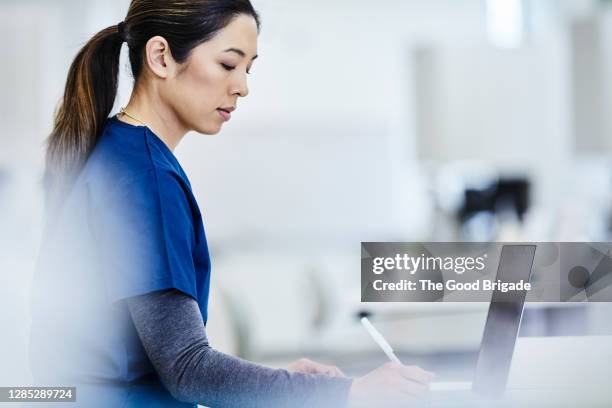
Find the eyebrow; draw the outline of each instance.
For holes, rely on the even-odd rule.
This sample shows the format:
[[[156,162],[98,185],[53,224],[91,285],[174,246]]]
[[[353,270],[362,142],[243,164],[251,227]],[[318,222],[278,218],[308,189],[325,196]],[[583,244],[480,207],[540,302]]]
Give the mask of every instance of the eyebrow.
[[[246,57],[246,53],[240,49],[236,48],[229,48],[223,51],[226,52],[232,52],[236,53],[242,57]],[[258,56],[259,55],[255,55],[252,59],[253,60],[255,60]]]

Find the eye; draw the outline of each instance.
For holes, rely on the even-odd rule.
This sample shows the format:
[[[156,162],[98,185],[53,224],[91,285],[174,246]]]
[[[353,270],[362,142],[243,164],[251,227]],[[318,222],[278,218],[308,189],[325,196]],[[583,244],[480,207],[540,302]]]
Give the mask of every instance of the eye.
[[[233,66],[223,63],[221,63],[222,67],[228,71],[231,71],[235,69],[237,67]]]

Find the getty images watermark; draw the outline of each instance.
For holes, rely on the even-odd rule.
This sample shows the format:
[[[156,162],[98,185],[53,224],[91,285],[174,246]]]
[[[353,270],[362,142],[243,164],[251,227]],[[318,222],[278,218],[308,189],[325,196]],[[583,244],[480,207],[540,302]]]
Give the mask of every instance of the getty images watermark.
[[[526,296],[525,300],[533,302],[612,302],[612,243],[575,242],[567,243],[541,242],[513,243],[460,243],[438,242],[426,243],[404,242],[361,242],[361,300],[365,302],[433,302],[490,301],[493,292],[504,294],[506,299],[511,300],[516,296]]]

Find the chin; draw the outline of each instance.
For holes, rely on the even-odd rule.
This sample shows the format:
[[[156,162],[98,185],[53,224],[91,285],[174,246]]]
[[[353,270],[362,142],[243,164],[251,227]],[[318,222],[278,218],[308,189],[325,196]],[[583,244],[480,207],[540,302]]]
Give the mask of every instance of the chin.
[[[209,135],[215,135],[219,133],[221,129],[221,125],[215,126],[217,125],[210,125],[206,126],[203,126],[199,128],[195,129],[198,133]]]

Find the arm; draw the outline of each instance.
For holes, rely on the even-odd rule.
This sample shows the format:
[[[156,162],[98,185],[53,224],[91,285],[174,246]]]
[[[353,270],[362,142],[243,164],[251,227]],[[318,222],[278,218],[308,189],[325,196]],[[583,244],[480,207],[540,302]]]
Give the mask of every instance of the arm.
[[[162,382],[176,399],[216,407],[345,407],[352,379],[334,378],[323,375],[296,373],[281,369],[274,369],[252,363],[217,351],[209,346],[202,317],[197,302],[192,298],[174,289],[128,298],[127,303],[138,334],[149,357]]]

